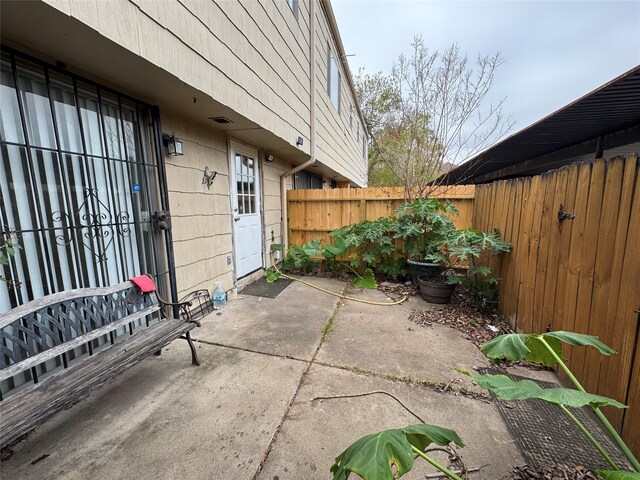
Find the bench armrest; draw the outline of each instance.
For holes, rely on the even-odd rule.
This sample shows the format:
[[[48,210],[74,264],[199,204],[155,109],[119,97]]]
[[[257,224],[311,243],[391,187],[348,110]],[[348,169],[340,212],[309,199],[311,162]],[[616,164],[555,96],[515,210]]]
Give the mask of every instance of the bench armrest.
[[[158,300],[162,308],[163,307],[179,307],[180,316],[184,318],[188,322],[194,322],[197,326],[201,326],[197,320],[193,320],[191,314],[190,307],[192,306],[192,302],[189,301],[185,302],[169,302],[165,301],[158,296]],[[165,315],[163,310],[163,315],[168,316]]]

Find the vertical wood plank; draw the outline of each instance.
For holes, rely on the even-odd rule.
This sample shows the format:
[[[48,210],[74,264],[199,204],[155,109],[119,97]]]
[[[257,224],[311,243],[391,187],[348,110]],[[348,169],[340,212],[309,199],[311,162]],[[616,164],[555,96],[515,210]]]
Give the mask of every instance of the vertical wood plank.
[[[533,330],[540,333],[544,332],[551,322],[545,315],[543,311],[545,297],[547,276],[547,264],[550,253],[551,237],[555,229],[555,223],[557,223],[557,215],[555,214],[553,204],[556,191],[556,184],[558,176],[557,172],[541,176],[544,187],[544,195],[542,203],[541,219],[539,233],[538,254],[536,262],[535,283],[533,298]]]
[[[531,227],[533,214],[532,181],[530,178],[524,178],[522,203],[523,215],[520,228],[521,232],[518,246],[518,250],[516,253],[514,279],[517,283],[517,296],[515,313],[518,320],[518,332],[530,332],[530,322],[526,315],[526,289],[525,280],[527,273],[529,248],[531,243]]]
[[[594,270],[590,314],[588,321],[588,330],[591,335],[595,335],[604,340],[608,326],[605,321],[607,314],[607,305],[609,296],[611,292],[612,275],[614,275],[616,233],[616,227],[621,198],[624,169],[624,158],[618,158],[607,162],[604,183],[604,188],[598,233]],[[583,378],[585,389],[594,392],[600,392],[598,386],[602,355],[594,349],[584,349],[584,371]]]
[[[613,346],[618,353],[607,362],[608,377],[601,377],[604,381],[601,388],[611,393],[612,397],[624,401],[628,401],[627,394],[631,383],[638,380],[631,377],[631,369],[635,351],[638,349],[638,312],[640,308],[640,250],[637,243],[640,238],[640,177],[636,168],[634,178],[634,188],[633,199],[630,211],[627,235],[621,275],[616,303],[617,312],[613,324],[609,327],[613,330],[611,339]],[[619,427],[626,412],[604,410],[614,425]],[[632,406],[633,412],[630,416],[637,415],[640,408],[637,404]],[[613,294],[612,299],[616,298]]]
[[[558,267],[561,244],[561,237],[562,227],[557,218],[557,213],[560,205],[564,200],[564,196],[567,189],[568,176],[569,168],[564,168],[559,171],[554,173],[555,184],[553,196],[553,200],[549,214],[549,222],[547,225],[549,234],[548,249],[546,264],[545,284],[544,288],[542,312],[543,324],[545,328],[554,326],[556,294],[558,287]]]
[[[564,289],[563,326],[561,330],[576,331],[576,310],[580,279],[580,271],[582,267],[582,249],[586,226],[587,208],[592,164],[584,163],[579,166],[578,181],[574,211],[575,217],[572,221],[573,225],[568,258],[567,272]],[[574,348],[568,347],[563,349],[569,365],[572,370],[571,357]],[[582,330],[577,333],[587,333]]]
[[[578,274],[578,288],[575,313],[574,327],[577,332],[590,334],[589,321],[591,302],[598,236],[603,197],[605,174],[605,162],[601,161],[593,164],[591,170],[591,175],[585,213],[584,232],[581,240],[580,251],[580,258]],[[572,351],[570,360],[574,374],[584,380],[584,374],[585,366],[584,362],[585,354],[585,348],[575,347]]]
[[[528,265],[527,265],[524,279],[525,293],[525,301],[524,310],[525,314],[526,330],[530,332],[535,332],[534,305],[534,297],[537,265],[538,261],[538,249],[540,238],[540,229],[542,214],[542,205],[545,192],[544,191],[545,184],[541,176],[535,176],[532,181],[531,202],[527,208],[532,209],[531,216],[531,222],[529,230],[529,242],[527,254]]]
[[[522,221],[524,214],[523,209],[523,205],[525,182],[522,178],[514,181],[515,195],[514,214],[512,240],[512,249],[508,256],[508,263],[507,273],[503,280],[508,286],[508,294],[506,297],[506,310],[503,311],[509,320],[511,325],[514,330],[518,331],[519,327],[517,324],[517,313],[519,282],[519,274],[517,266],[518,253],[522,244],[521,229]]]

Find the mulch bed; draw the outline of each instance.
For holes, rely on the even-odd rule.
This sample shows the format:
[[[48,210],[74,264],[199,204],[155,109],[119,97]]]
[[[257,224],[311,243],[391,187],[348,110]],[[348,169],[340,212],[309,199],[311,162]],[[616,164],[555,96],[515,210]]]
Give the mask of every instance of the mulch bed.
[[[435,323],[449,326],[463,333],[467,339],[479,347],[483,343],[503,334],[513,333],[508,321],[494,312],[479,309],[469,293],[459,288],[453,295],[451,303],[443,305],[434,305],[430,310],[413,310],[409,319],[421,326],[429,326]]]

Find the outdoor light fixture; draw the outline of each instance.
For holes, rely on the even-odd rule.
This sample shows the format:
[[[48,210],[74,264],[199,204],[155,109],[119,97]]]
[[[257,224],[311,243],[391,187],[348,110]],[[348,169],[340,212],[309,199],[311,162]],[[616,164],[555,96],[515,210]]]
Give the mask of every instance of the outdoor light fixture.
[[[172,156],[179,156],[183,155],[183,145],[181,141],[175,137],[175,134],[167,134],[163,133],[162,136],[163,143],[167,149],[167,153]]]
[[[275,158],[273,154],[268,154],[266,157],[266,161],[271,162],[273,162]]]
[[[300,136],[297,137],[296,146],[302,146],[303,144],[303,138]]]

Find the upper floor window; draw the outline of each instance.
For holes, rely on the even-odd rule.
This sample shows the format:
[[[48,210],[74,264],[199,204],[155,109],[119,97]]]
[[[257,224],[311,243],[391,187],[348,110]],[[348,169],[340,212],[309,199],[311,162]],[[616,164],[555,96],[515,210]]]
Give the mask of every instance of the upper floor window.
[[[327,90],[330,96],[331,101],[337,110],[340,111],[340,81],[341,77],[338,68],[337,60],[330,46],[328,46],[328,69],[327,80],[328,78]]]
[[[298,0],[287,0],[287,2],[288,4],[297,19],[298,11]]]

